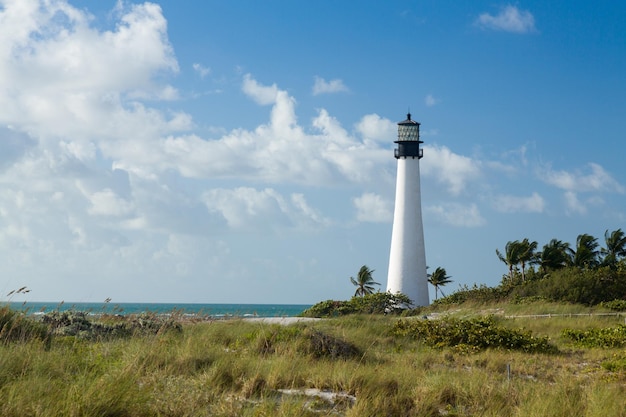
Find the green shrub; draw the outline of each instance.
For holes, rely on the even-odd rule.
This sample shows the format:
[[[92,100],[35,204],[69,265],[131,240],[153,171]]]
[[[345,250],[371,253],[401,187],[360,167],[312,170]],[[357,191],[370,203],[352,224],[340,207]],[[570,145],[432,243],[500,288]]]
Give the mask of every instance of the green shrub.
[[[606,360],[601,363],[601,366],[605,369],[611,372],[622,372],[626,371],[626,358],[622,355],[615,355],[610,359]]]
[[[621,325],[614,328],[598,328],[587,330],[582,330],[564,329],[562,332],[563,336],[568,339],[581,346],[590,347],[613,348],[617,348],[626,346],[626,325]]]
[[[512,304],[527,305],[546,301],[545,297],[539,296],[532,296],[522,297],[518,295],[516,295],[510,300]]]
[[[614,299],[616,300],[601,302],[600,305],[602,307],[607,308],[614,311],[626,311],[626,300],[620,299]]]
[[[348,301],[343,301],[327,300],[316,304],[302,312],[300,315],[304,317],[331,317],[344,315],[353,313],[352,307]]]
[[[49,327],[51,334],[59,336],[73,336],[84,339],[91,340],[125,338],[135,335],[149,335],[171,330],[182,331],[182,325],[171,315],[160,316],[146,313],[128,316],[119,316],[89,317],[87,312],[68,310],[66,311],[55,311],[47,313],[40,320]]]
[[[541,297],[547,300],[558,302],[565,302],[592,306],[619,298],[626,299],[626,272],[620,269],[614,269],[607,267],[602,267],[590,269],[582,269],[575,267],[569,267],[553,271],[540,280],[526,282],[513,289],[512,296],[523,297]]]
[[[434,320],[403,319],[396,322],[392,330],[393,335],[404,337],[410,337],[421,341],[429,346],[438,348],[453,347],[463,352],[477,351],[490,348],[495,349],[517,350],[525,352],[544,353],[554,353],[558,350],[549,342],[548,338],[533,336],[530,332],[511,329],[498,325],[493,316],[469,319],[460,319],[448,317]]]
[[[353,297],[350,301],[350,303],[354,312],[360,314],[400,314],[408,310],[408,306],[412,304],[411,300],[404,294],[392,294],[388,292],[379,292],[360,297]]]
[[[0,309],[0,343],[17,342],[26,342],[30,340],[37,339],[48,342],[49,338],[47,328],[26,315],[22,312],[13,311],[9,306],[2,306]]]
[[[357,296],[348,301],[340,301],[328,300],[318,303],[301,313],[301,316],[308,317],[333,317],[342,316],[350,314],[392,314],[397,315],[405,313],[409,311],[409,307],[412,303],[410,299],[404,294],[392,294],[388,292],[378,292],[361,297]]]
[[[503,287],[489,287],[483,284],[479,286],[475,284],[471,288],[466,285],[461,286],[459,290],[447,296],[434,301],[432,305],[438,305],[461,304],[468,301],[480,303],[490,303],[500,301],[506,299],[510,290]]]

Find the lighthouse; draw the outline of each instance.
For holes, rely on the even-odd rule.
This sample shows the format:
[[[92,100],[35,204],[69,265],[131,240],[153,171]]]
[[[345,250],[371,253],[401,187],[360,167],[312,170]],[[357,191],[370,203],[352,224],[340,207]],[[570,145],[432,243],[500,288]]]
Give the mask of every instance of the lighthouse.
[[[397,160],[397,170],[395,204],[388,273],[387,291],[393,294],[400,292],[409,297],[412,301],[414,306],[425,306],[429,304],[426,260],[421,209],[421,198],[419,161],[423,156],[419,131],[420,123],[412,120],[410,112],[405,120],[398,123],[398,132],[397,147],[394,151],[394,155]]]

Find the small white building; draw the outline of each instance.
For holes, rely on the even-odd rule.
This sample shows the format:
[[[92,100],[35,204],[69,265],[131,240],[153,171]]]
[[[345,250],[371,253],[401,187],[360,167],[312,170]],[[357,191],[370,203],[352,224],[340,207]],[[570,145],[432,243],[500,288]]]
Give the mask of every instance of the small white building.
[[[412,301],[414,306],[425,306],[429,304],[427,273],[421,206],[421,195],[419,162],[423,155],[419,131],[420,123],[413,121],[409,112],[406,120],[398,123],[398,138],[395,142],[399,146],[393,151],[397,162],[396,192],[387,284],[387,290],[393,294],[402,293],[409,297]]]

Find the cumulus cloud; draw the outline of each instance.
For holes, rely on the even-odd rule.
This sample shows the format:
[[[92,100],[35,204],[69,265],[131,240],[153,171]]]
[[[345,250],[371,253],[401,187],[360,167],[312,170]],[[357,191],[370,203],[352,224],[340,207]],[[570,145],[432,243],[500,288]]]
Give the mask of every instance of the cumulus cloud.
[[[388,119],[385,119],[376,114],[370,114],[362,117],[355,127],[358,133],[365,139],[376,141],[391,143],[397,137],[397,128],[396,123],[394,123]]]
[[[536,192],[527,197],[514,196],[510,195],[500,195],[493,198],[493,205],[496,210],[509,213],[521,212],[540,213],[544,211],[545,207],[545,200]]]
[[[425,211],[428,215],[432,215],[437,220],[441,223],[457,227],[479,227],[485,225],[486,223],[485,219],[481,216],[480,212],[476,204],[465,205],[458,203],[442,203],[444,204],[432,205],[425,207]]]
[[[535,31],[535,20],[533,15],[528,11],[518,9],[516,6],[508,5],[503,7],[498,14],[494,15],[487,13],[481,13],[474,23],[479,27],[486,29],[502,31],[523,34]]]
[[[616,180],[601,166],[595,163],[589,163],[584,169],[571,172],[562,170],[557,172],[550,169],[540,172],[540,177],[544,182],[566,191],[581,192],[613,192],[623,194],[626,189]]]
[[[158,82],[157,74],[165,72],[175,73],[179,68],[167,36],[167,25],[159,6],[149,3],[134,5],[123,11],[114,30],[101,31],[90,26],[91,17],[83,11],[75,8],[63,1],[41,3],[36,0],[24,0],[23,2],[7,3],[0,13],[0,36],[3,40],[0,50],[0,90],[4,92],[0,97],[0,123],[11,125],[14,129],[26,132],[40,141],[55,141],[59,137],[71,138],[76,142],[99,139],[113,140],[127,134],[130,126],[145,132],[145,126],[152,126],[155,131],[170,129],[166,118],[134,101],[146,98],[171,99],[177,96],[176,88]]]
[[[475,180],[481,176],[481,171],[480,162],[453,152],[448,148],[444,146],[424,146],[424,153],[425,156],[422,163],[422,171],[424,175],[435,178],[437,182],[444,184],[450,193],[454,195],[460,194],[470,182]]]
[[[345,92],[349,91],[341,79],[335,79],[328,81],[320,77],[316,76],[314,84],[312,90],[313,95],[328,94],[332,93]]]
[[[99,191],[88,196],[92,206],[87,210],[91,215],[111,216],[123,216],[131,213],[133,209],[133,205],[129,202],[119,197],[115,192],[108,188]]]
[[[246,94],[260,105],[269,105],[275,103],[279,94],[279,90],[276,84],[269,86],[265,86],[259,83],[249,74],[245,74],[243,82],[242,91]]]
[[[390,222],[393,218],[393,206],[391,202],[386,200],[379,195],[374,193],[363,193],[362,195],[353,199],[353,203],[357,211],[357,220],[363,222]]]
[[[286,198],[275,190],[270,188],[259,190],[248,187],[240,187],[233,189],[212,189],[203,194],[204,203],[209,211],[221,214],[232,229],[250,231],[270,229],[291,228],[314,228],[327,225],[329,221],[316,210],[309,206],[302,194],[293,194]]]

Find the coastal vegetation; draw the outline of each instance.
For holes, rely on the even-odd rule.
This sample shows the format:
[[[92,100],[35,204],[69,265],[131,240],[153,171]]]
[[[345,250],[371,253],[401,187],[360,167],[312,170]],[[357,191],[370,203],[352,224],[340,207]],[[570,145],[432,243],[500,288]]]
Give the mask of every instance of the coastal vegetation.
[[[626,387],[626,328],[623,314],[599,305],[593,308],[576,304],[529,300],[523,303],[495,302],[440,303],[420,309],[420,316],[409,317],[399,311],[349,314],[313,321],[301,321],[288,326],[242,319],[191,321],[183,315],[101,316],[69,312],[38,319],[5,307],[0,308],[0,415],[9,416],[360,416],[624,416]],[[379,306],[384,292],[353,299]],[[553,313],[553,317],[528,315]]]

